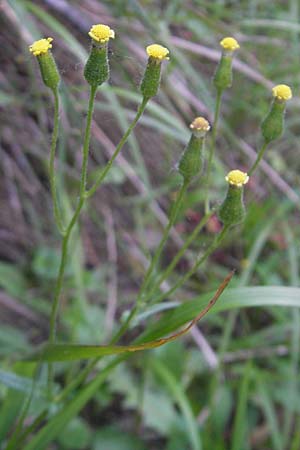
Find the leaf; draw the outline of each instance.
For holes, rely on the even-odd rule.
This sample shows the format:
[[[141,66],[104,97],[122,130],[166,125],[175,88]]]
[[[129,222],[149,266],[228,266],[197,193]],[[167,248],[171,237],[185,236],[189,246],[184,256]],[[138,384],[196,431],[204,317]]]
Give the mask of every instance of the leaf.
[[[121,362],[124,357],[125,356],[116,358],[107,366],[90,382],[83,388],[79,392],[74,398],[70,401],[53,417],[49,421],[42,429],[38,431],[32,439],[22,450],[45,450],[47,446],[65,427],[68,422],[79,413],[82,408],[95,394],[110,372]]]
[[[157,359],[151,362],[151,365],[155,372],[167,386],[172,396],[178,405],[181,411],[186,423],[186,431],[190,439],[192,448],[195,450],[201,450],[202,447],[200,439],[199,431],[196,419],[194,416],[190,403],[180,383],[174,376],[170,370],[160,361]]]
[[[252,307],[274,306],[295,307],[300,308],[300,288],[293,287],[273,286],[259,286],[257,287],[251,287],[227,289],[222,296],[222,301],[217,303],[209,312],[215,314],[224,311],[241,308]],[[147,327],[147,330],[139,337],[137,342],[143,342],[157,339],[169,333],[178,328],[195,316],[195,315],[206,303],[211,294],[205,294],[183,303],[178,307],[171,311],[169,311],[159,320]]]
[[[61,445],[63,449],[81,450],[81,449],[90,448],[92,437],[92,433],[90,429],[84,420],[80,417],[76,417],[71,421],[68,424],[64,429],[62,433],[59,435],[58,440]]]
[[[227,286],[234,274],[234,272],[230,272],[221,284],[214,295],[203,310],[191,321],[191,323],[182,330],[166,338],[162,338],[158,340],[143,343],[138,345],[120,346],[116,346],[110,345],[106,346],[92,345],[79,345],[57,344],[53,345],[47,344],[42,349],[27,357],[25,360],[29,361],[33,361],[33,360],[53,362],[58,361],[71,361],[109,355],[113,355],[141,351],[156,348],[175,340],[187,333],[200,319],[204,317],[207,313],[215,304]]]
[[[23,276],[21,272],[15,265],[7,263],[1,262],[0,265],[0,287],[4,289],[6,292],[12,296],[17,297],[21,296],[27,289],[27,285],[26,280]]]
[[[104,449],[115,450],[145,450],[145,447],[141,440],[135,436],[131,434],[127,433],[120,429],[114,426],[107,426],[109,427],[104,427],[97,431],[95,437],[93,448],[93,450],[100,450]]]

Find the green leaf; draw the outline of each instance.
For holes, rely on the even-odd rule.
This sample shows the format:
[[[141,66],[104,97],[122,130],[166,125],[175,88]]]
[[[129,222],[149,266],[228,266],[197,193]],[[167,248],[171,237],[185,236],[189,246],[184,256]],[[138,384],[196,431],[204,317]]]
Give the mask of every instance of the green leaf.
[[[39,277],[43,278],[46,280],[56,280],[60,259],[60,255],[58,251],[49,247],[39,247],[35,253],[32,264],[32,269],[35,274]]]
[[[113,368],[118,365],[123,358],[116,358],[107,366],[90,382],[65,406],[53,417],[49,421],[32,439],[22,450],[45,450],[48,444],[59,435],[69,421],[78,414],[83,407],[95,394]]]
[[[81,449],[90,448],[91,438],[92,440],[92,435],[91,431],[84,420],[79,417],[77,417],[70,421],[64,429],[62,434],[59,436],[58,440],[61,445],[64,449],[81,450]]]
[[[202,448],[199,431],[196,419],[193,413],[188,399],[180,383],[163,363],[156,359],[151,364],[155,372],[159,377],[166,385],[172,396],[178,405],[186,422],[186,430],[191,442],[191,445],[194,450],[199,450]]]
[[[93,450],[101,450],[105,449],[114,450],[144,450],[146,449],[143,443],[136,437],[128,433],[124,433],[124,431],[116,427],[105,427],[97,431],[93,447],[92,446]]]
[[[196,322],[211,310],[215,313],[235,308],[261,306],[278,306],[300,307],[300,288],[286,287],[269,287],[239,288],[228,290],[223,294],[222,301],[218,303],[212,309],[212,306],[220,294],[220,289],[224,288],[223,283],[211,301],[212,294],[204,295],[195,300],[184,303],[174,310],[169,312],[153,325],[149,327],[138,339],[134,345],[124,346],[116,346],[58,344],[52,345],[47,344],[43,346],[36,352],[26,357],[26,360],[55,361],[71,361],[102,356],[122,354],[156,348],[161,346],[178,338],[187,333]],[[193,321],[182,330],[166,338],[161,337],[171,333],[176,330],[189,321]]]
[[[208,313],[213,314],[234,309],[250,307],[263,307],[272,306],[295,307],[300,308],[300,288],[277,286],[260,286],[256,287],[251,287],[227,289],[223,294],[220,300]],[[170,333],[192,319],[197,313],[207,302],[211,295],[211,294],[205,294],[183,303],[178,307],[171,311],[169,311],[159,320],[147,327],[147,330],[138,338],[137,342],[145,342],[159,338]]]
[[[12,296],[17,297],[21,296],[27,289],[27,285],[26,280],[23,276],[20,270],[15,265],[2,262],[0,264],[0,287],[4,289],[6,292]]]
[[[135,352],[159,347],[175,340],[187,333],[215,304],[229,283],[235,273],[232,270],[225,278],[216,291],[212,296],[207,303],[185,328],[168,337],[141,343],[136,345],[120,346],[116,346],[110,345],[106,346],[96,345],[79,345],[57,344],[47,344],[43,346],[35,353],[25,357],[25,360],[37,361],[72,361],[80,359],[85,359],[108,355],[112,355]]]

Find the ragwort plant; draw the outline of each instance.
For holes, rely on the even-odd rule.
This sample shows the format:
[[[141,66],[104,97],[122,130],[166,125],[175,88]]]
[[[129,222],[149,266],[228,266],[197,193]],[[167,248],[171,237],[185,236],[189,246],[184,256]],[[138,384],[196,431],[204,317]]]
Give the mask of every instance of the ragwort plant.
[[[282,134],[286,101],[292,97],[291,89],[284,84],[273,87],[273,101],[269,112],[261,124],[262,144],[254,163],[247,173],[235,168],[226,175],[227,192],[223,201],[211,209],[210,202],[210,193],[219,119],[223,92],[232,86],[232,60],[235,52],[240,46],[234,38],[228,37],[221,40],[222,53],[213,78],[213,84],[216,91],[216,102],[211,137],[207,136],[211,127],[206,118],[200,117],[193,119],[190,126],[191,135],[176,168],[183,179],[170,212],[168,223],[164,230],[159,244],[150,261],[134,305],[109,344],[105,346],[93,345],[88,346],[57,344],[56,327],[66,266],[69,254],[70,239],[83,207],[101,185],[149,102],[158,92],[161,77],[162,63],[169,59],[169,49],[157,44],[149,45],[146,49],[148,60],[140,86],[142,100],[133,120],[117,146],[111,158],[103,168],[92,186],[87,186],[89,150],[94,103],[98,88],[108,80],[110,74],[108,47],[110,39],[115,39],[115,32],[107,25],[99,24],[92,26],[89,34],[91,41],[90,53],[84,69],[84,76],[89,86],[89,98],[82,150],[82,162],[78,197],[71,219],[67,222],[59,200],[59,191],[57,187],[55,161],[59,129],[59,115],[60,101],[59,92],[60,76],[51,50],[53,39],[49,37],[34,42],[30,47],[30,52],[36,57],[44,84],[52,91],[54,103],[54,122],[49,161],[49,179],[53,203],[54,219],[61,238],[61,258],[53,297],[49,328],[49,341],[26,359],[40,362],[48,362],[48,389],[49,401],[56,404],[63,402],[78,385],[84,382],[101,356],[119,354],[95,380],[86,385],[89,393],[103,381],[110,370],[133,352],[157,347],[178,338],[184,334],[210,310],[228,284],[234,272],[230,272],[204,310],[184,329],[168,337],[148,342],[136,342],[128,346],[115,345],[129,328],[137,314],[144,310],[149,306],[167,299],[188,280],[218,247],[231,228],[243,222],[246,212],[244,201],[244,189],[263,157],[268,146]],[[190,183],[196,179],[200,180],[200,187],[205,193],[204,209],[205,215],[168,265],[161,271],[157,270],[159,261],[170,233],[184,202],[185,195]],[[187,271],[165,292],[159,292],[163,282],[168,279],[189,247],[215,212],[223,224],[222,228],[204,252],[198,256]],[[52,388],[54,376],[53,365],[55,361],[67,361],[90,358],[92,359],[73,380],[58,393],[54,393]],[[23,423],[26,413],[26,407],[7,448],[14,448],[23,444],[27,433]],[[26,450],[38,448],[39,440],[49,434],[47,443],[51,441],[51,433],[46,424],[25,448]],[[50,424],[59,423],[62,428],[64,423],[59,411]],[[73,407],[78,411],[82,408],[89,397],[87,395]],[[41,423],[45,416],[41,415],[35,422],[31,431]]]

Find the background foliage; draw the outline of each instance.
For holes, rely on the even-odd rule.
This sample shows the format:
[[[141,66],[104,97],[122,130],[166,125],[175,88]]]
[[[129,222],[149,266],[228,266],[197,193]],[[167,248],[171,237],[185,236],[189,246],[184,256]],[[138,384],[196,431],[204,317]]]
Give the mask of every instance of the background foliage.
[[[179,180],[174,168],[189,134],[187,126],[197,114],[212,118],[214,95],[211,79],[219,54],[218,42],[224,35],[234,35],[242,45],[235,61],[234,86],[224,97],[214,179],[213,198],[218,203],[224,196],[224,174],[232,167],[247,168],[252,163],[260,141],[259,124],[269,107],[272,85],[279,83],[291,84],[295,96],[288,106],[285,136],[268,150],[265,161],[253,177],[247,190],[247,218],[243,226],[236,228],[204,267],[168,304],[173,310],[159,316],[157,309],[141,316],[125,343],[131,342],[143,329],[147,338],[164,335],[193,317],[208,298],[204,294],[215,289],[231,267],[237,270],[234,280],[214,310],[188,337],[159,349],[134,356],[113,368],[114,360],[101,360],[89,383],[79,387],[52,406],[45,422],[27,437],[25,449],[166,449],[300,449],[299,346],[300,327],[299,260],[299,109],[299,4],[297,0],[271,2],[267,1],[110,1],[7,0],[2,3],[1,20],[0,110],[1,128],[0,302],[1,310],[0,347],[0,439],[4,448],[8,433],[15,429],[21,405],[30,392],[34,365],[15,363],[11,355],[24,353],[47,338],[49,307],[57,269],[59,241],[54,230],[46,167],[52,123],[52,102],[40,80],[37,68],[28,51],[28,44],[42,36],[54,36],[54,53],[64,80],[61,90],[63,101],[59,147],[61,175],[58,180],[66,209],[76,194],[80,161],[80,143],[86,109],[87,87],[81,76],[89,45],[87,31],[93,23],[108,23],[117,33],[111,45],[111,81],[97,96],[90,163],[90,178],[95,177],[133,117],[139,100],[138,86],[146,61],[144,47],[155,40],[170,48],[171,60],[165,67],[161,93],[152,101],[106,182],[85,210],[72,250],[60,316],[60,338],[66,342],[104,343],[133,302],[150,252],[155,248]],[[165,252],[163,264],[167,263],[201,218],[203,194],[198,180],[189,190],[185,206]],[[46,373],[41,370],[25,423],[28,427],[47,405],[44,385]],[[193,257],[220,228],[214,216],[201,239],[195,241],[190,255],[177,266],[177,273],[184,273]],[[58,365],[57,390],[70,383],[83,364]]]

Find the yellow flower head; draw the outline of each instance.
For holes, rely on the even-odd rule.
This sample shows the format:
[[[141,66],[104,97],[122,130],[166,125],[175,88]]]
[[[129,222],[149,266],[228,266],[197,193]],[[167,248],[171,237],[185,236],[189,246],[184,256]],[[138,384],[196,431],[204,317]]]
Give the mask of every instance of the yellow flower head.
[[[225,178],[227,182],[231,185],[238,187],[242,187],[243,185],[247,184],[249,180],[249,176],[246,173],[239,170],[233,170],[229,172]]]
[[[166,59],[168,59],[169,51],[167,48],[162,46],[158,44],[154,44],[147,46],[146,51],[149,57],[151,57],[160,61]]]
[[[220,45],[222,46],[224,50],[233,51],[234,51],[240,48],[239,44],[236,39],[235,39],[232,37],[225,37],[220,41]]]
[[[38,56],[44,54],[45,54],[52,48],[52,44],[51,43],[53,40],[54,39],[50,37],[48,38],[44,38],[36,41],[31,45],[29,46],[29,50],[34,56]]]
[[[198,117],[193,120],[194,121],[190,124],[190,128],[194,131],[204,132],[208,132],[210,129],[210,125],[208,121],[203,117]]]
[[[109,26],[102,24],[97,24],[92,26],[88,34],[93,40],[102,44],[108,42],[110,38],[114,39],[115,37],[115,32]]]
[[[292,98],[292,92],[291,88],[287,85],[284,84],[276,85],[273,89],[272,88],[273,96],[279,100],[284,100],[284,101],[288,100]]]

